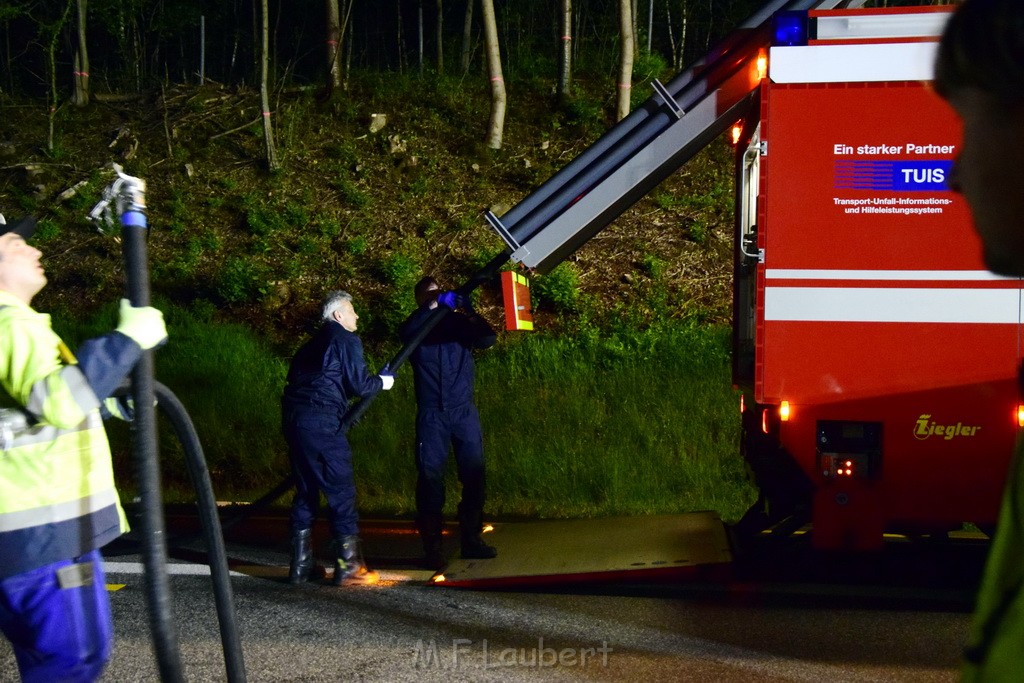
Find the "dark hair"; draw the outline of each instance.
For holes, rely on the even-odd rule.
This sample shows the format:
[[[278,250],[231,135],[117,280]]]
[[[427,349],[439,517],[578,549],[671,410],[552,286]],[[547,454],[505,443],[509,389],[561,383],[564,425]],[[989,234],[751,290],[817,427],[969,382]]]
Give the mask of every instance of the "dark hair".
[[[425,276],[416,283],[414,287],[414,296],[418,306],[422,306],[430,299],[430,291],[440,289],[436,279],[431,276]]]
[[[966,87],[978,88],[992,95],[1006,105],[1024,104],[1024,7],[1021,0],[965,0],[956,10],[949,21],[939,44],[935,69],[935,89],[944,99]]]

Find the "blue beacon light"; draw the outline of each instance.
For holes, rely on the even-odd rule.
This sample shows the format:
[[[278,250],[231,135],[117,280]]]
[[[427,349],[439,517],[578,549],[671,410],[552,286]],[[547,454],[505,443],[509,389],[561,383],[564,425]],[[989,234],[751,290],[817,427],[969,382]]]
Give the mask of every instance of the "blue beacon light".
[[[780,12],[774,19],[774,45],[781,46],[798,46],[807,44],[809,36],[809,22],[807,13],[800,11]]]

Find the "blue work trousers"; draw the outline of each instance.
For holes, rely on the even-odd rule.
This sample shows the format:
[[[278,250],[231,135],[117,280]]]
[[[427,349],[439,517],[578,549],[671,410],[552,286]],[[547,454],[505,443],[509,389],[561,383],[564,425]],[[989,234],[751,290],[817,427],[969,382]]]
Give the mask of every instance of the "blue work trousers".
[[[0,629],[11,643],[22,679],[26,683],[81,683],[97,681],[112,651],[113,625],[100,552],[96,550],[75,560],[64,560],[0,580]]]
[[[358,518],[355,499],[356,493],[353,474],[351,449],[344,434],[339,432],[339,420],[337,415],[313,412],[296,412],[285,415],[284,433],[289,447],[290,460],[296,483],[296,493],[292,503],[291,520],[291,531],[311,528],[318,510],[321,490],[326,498],[328,506],[328,520],[334,538],[358,534]]]
[[[418,409],[416,421],[417,449],[416,460],[418,475],[416,498],[419,518],[435,517],[441,515],[445,502],[444,472],[450,449],[454,451],[459,479],[462,485],[462,495],[459,510],[460,519],[471,517],[478,518],[484,506],[485,473],[482,437],[478,411],[471,402],[454,409]]]

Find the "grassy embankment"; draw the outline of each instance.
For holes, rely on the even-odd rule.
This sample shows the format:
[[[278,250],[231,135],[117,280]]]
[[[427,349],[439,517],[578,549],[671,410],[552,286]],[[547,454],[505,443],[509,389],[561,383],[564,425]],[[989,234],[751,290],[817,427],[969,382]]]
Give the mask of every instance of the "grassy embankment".
[[[539,334],[504,334],[499,346],[479,357],[477,390],[488,460],[489,513],[499,516],[580,517],[715,509],[726,519],[737,519],[753,498],[738,453],[738,414],[729,376],[727,329],[676,322],[646,331],[556,339]],[[242,326],[206,323],[194,314],[172,307],[168,315],[172,339],[157,355],[158,379],[172,389],[188,408],[202,440],[219,499],[253,499],[274,486],[288,471],[278,420],[278,403],[287,361]],[[377,398],[365,417],[351,432],[360,505],[363,515],[411,515],[414,509],[413,422],[415,409],[410,368],[403,368],[393,391]],[[164,424],[161,449],[167,500],[192,500],[181,454]],[[125,495],[134,496],[127,428],[115,424],[110,426]],[[113,326],[112,309],[85,327],[64,330],[70,338],[80,338]],[[458,495],[449,495],[448,507],[454,510]],[[452,466],[450,492],[458,491]],[[377,368],[384,359],[370,361]]]

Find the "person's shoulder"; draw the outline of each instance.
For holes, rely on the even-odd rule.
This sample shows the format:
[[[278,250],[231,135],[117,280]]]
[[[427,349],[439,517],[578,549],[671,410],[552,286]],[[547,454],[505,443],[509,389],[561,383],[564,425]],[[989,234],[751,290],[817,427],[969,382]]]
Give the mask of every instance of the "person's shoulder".
[[[344,328],[339,324],[333,324],[331,332],[332,338],[343,345],[350,346],[361,347],[362,345],[360,337],[354,332],[352,332]]]
[[[411,313],[406,320],[399,325],[398,332],[400,337],[408,338],[412,336],[430,314],[432,309],[425,307],[420,307]]]
[[[33,308],[12,294],[0,289],[0,315],[8,316],[27,317],[33,317],[39,315]]]
[[[18,323],[49,324],[50,319],[48,315],[40,313],[27,305],[18,301],[10,300],[6,297],[0,295],[0,325],[6,326]]]

